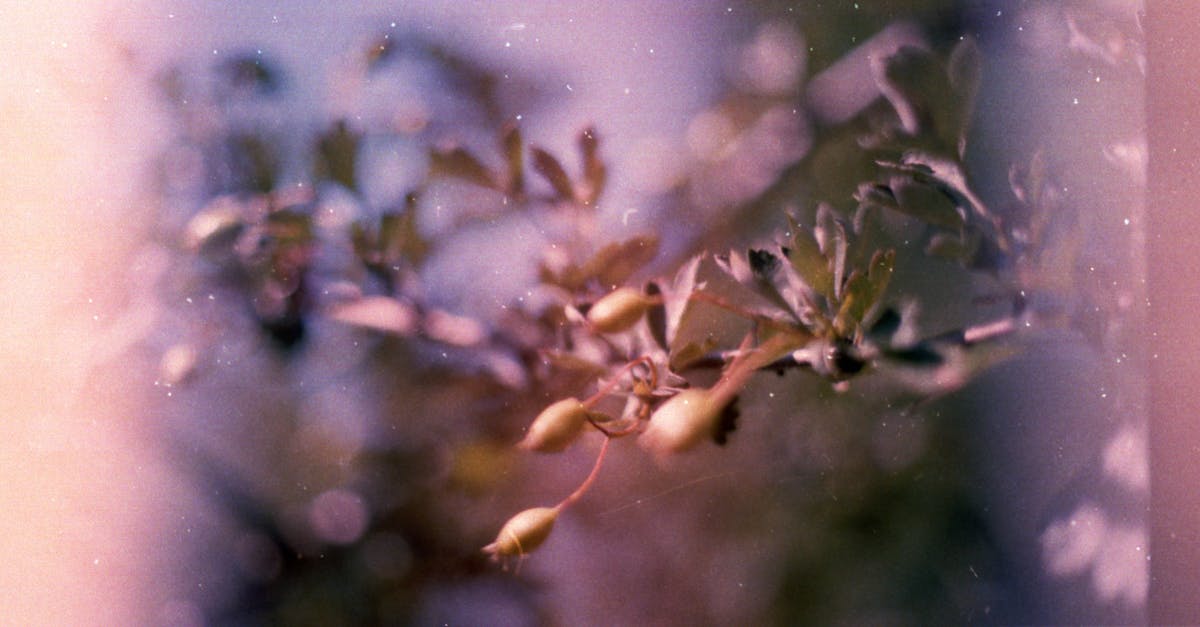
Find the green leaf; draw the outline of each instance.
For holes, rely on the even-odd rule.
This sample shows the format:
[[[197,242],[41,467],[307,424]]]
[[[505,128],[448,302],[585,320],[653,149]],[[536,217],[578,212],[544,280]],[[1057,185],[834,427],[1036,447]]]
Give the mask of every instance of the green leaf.
[[[865,317],[880,300],[885,291],[893,273],[895,258],[895,250],[876,251],[872,258],[866,274],[857,271],[853,272],[848,280],[843,299],[834,323],[835,331],[842,337],[850,337],[857,334]]]
[[[834,295],[833,284],[833,274],[830,270],[827,258],[822,254],[818,242],[806,228],[799,225],[789,215],[789,227],[792,233],[788,254],[789,261],[797,274],[811,289],[819,295],[829,300],[833,300]]]
[[[964,218],[954,200],[938,186],[917,183],[907,176],[892,176],[889,186],[895,200],[894,210],[916,218],[930,225],[949,230],[960,230],[964,223]]]

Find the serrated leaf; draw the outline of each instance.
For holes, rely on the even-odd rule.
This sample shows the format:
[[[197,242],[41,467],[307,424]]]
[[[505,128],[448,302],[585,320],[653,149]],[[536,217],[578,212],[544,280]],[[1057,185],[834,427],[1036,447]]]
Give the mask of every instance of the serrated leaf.
[[[576,200],[574,187],[569,177],[560,162],[553,155],[538,147],[531,147],[530,151],[533,158],[534,169],[548,181],[560,200],[569,201]]]
[[[592,205],[598,200],[604,189],[607,177],[607,170],[606,166],[599,156],[599,140],[593,127],[589,127],[581,133],[578,141],[583,163],[583,179],[585,186],[581,198],[584,205]]]
[[[503,132],[501,138],[502,149],[505,156],[508,172],[506,191],[512,195],[521,195],[524,190],[524,155],[523,142],[519,127],[514,123],[509,123]]]
[[[793,235],[790,243],[788,256],[792,266],[796,273],[814,292],[828,300],[833,300],[834,293],[833,286],[833,275],[829,268],[828,261],[821,251],[817,241],[805,228],[800,226],[789,217],[789,227]]]
[[[834,329],[840,336],[849,338],[857,334],[866,315],[877,303],[885,291],[893,272],[895,257],[895,250],[878,251],[873,255],[867,273],[853,272],[847,282],[842,302],[834,321]]]
[[[465,148],[456,146],[448,148],[432,148],[429,153],[430,159],[429,176],[434,177],[442,176],[460,179],[482,187],[493,188],[497,187],[497,179],[496,174]]]

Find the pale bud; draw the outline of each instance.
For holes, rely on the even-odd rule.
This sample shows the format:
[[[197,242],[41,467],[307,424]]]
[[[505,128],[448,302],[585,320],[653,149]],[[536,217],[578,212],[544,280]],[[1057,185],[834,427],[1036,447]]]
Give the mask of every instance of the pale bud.
[[[601,298],[588,311],[586,317],[593,328],[602,333],[618,333],[629,329],[640,320],[654,300],[646,296],[636,289],[629,287],[621,287]]]
[[[639,439],[639,444],[660,455],[682,452],[690,449],[713,435],[724,406],[712,391],[707,389],[692,388],[680,392],[665,402],[652,414],[648,426]]]
[[[550,534],[559,512],[558,508],[538,507],[525,510],[510,518],[500,530],[495,541],[481,549],[495,560],[508,557],[522,557],[540,546]]]
[[[518,446],[527,450],[542,452],[559,452],[564,450],[577,439],[586,425],[588,413],[586,407],[577,398],[569,398],[553,403],[538,415],[530,426],[526,436]]]

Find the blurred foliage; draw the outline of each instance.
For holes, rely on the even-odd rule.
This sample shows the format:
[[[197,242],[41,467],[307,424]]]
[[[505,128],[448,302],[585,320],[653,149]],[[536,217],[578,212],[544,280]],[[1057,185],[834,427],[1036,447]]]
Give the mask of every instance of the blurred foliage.
[[[554,580],[501,573],[480,552],[506,517],[535,499],[557,499],[584,473],[568,453],[563,479],[512,450],[532,415],[554,400],[595,392],[570,419],[585,420],[610,439],[651,429],[684,390],[711,392],[704,437],[736,449],[739,422],[800,423],[839,442],[826,466],[793,460],[807,487],[761,506],[793,526],[765,541],[781,553],[762,617],[777,624],[964,622],[987,603],[1001,560],[958,469],[965,465],[953,426],[923,413],[930,400],[963,386],[976,372],[1013,353],[1019,326],[1072,325],[1093,305],[1077,287],[1081,231],[1055,190],[1049,165],[1040,155],[1011,167],[1012,196],[998,212],[977,193],[966,157],[981,71],[981,51],[963,32],[957,2],[820,3],[796,15],[793,3],[753,2],[765,25],[745,50],[807,67],[731,76],[722,99],[700,115],[722,140],[667,193],[663,227],[689,215],[686,246],[660,255],[662,233],[609,242],[593,228],[606,191],[623,180],[604,159],[603,121],[578,133],[574,156],[528,144],[513,112],[542,98],[535,79],[498,80],[496,70],[450,47],[393,32],[369,40],[342,81],[355,86],[387,78],[389,64],[425,63],[456,105],[443,108],[397,102],[390,116],[322,119],[285,132],[253,111],[287,95],[289,78],[262,55],[231,55],[202,77],[166,70],[159,81],[175,116],[177,139],[161,166],[165,215],[187,215],[164,230],[181,236],[181,281],[232,296],[240,304],[222,315],[243,316],[261,331],[265,383],[284,396],[318,373],[363,395],[348,412],[368,408],[360,444],[339,448],[337,434],[304,422],[301,407],[283,406],[260,418],[300,456],[252,477],[224,467],[222,452],[189,448],[199,481],[216,489],[246,551],[235,600],[213,610],[216,622],[336,625],[429,622],[432,604],[476,581],[494,606],[516,611],[520,623],[556,622],[556,611],[534,590],[555,588]],[[464,232],[523,220],[552,225],[528,296],[482,319],[432,298],[427,263]],[[830,68],[865,40],[902,17],[927,26],[929,46],[902,46],[855,78],[880,94],[844,121],[807,127],[792,114],[806,106],[802,80]],[[368,193],[370,149],[391,142],[420,147],[422,174],[411,187],[384,203]],[[920,420],[928,433],[907,462],[892,467],[870,456],[878,416]],[[775,371],[813,397],[794,408],[755,415],[746,399],[757,371]],[[203,386],[204,350],[185,365],[173,358],[170,384]],[[930,269],[940,273],[939,299],[912,298],[905,286]],[[598,320],[619,286],[634,288],[611,327]],[[195,322],[221,336],[247,328],[223,319]],[[192,342],[217,354],[219,341],[197,332]],[[981,280],[994,307],[977,307]]]

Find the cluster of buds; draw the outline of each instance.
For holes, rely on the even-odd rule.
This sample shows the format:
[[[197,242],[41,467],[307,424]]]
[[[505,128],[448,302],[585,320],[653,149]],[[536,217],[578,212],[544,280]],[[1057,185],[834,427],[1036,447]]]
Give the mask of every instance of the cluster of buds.
[[[605,435],[604,444],[591,473],[575,492],[554,507],[536,507],[522,511],[504,524],[494,541],[482,549],[495,560],[521,559],[544,543],[561,511],[579,499],[595,479],[611,439],[639,432],[639,444],[660,458],[692,449],[717,433],[723,415],[754,371],[778,353],[790,347],[788,338],[780,334],[757,349],[750,349],[748,336],[718,382],[709,388],[672,389],[659,387],[656,364],[652,358],[645,356],[626,364],[608,384],[586,400],[571,397],[552,403],[537,416],[519,446],[526,450],[540,452],[561,452],[573,444],[590,425]],[[649,299],[632,290],[617,290],[594,305],[588,316],[594,327],[603,325],[607,328],[630,327],[644,314]],[[591,408],[617,387],[627,372],[632,380],[627,393],[636,401],[631,423],[618,430],[604,427],[616,421]],[[645,377],[634,374],[640,365],[647,373]],[[663,395],[667,400],[658,402]]]

